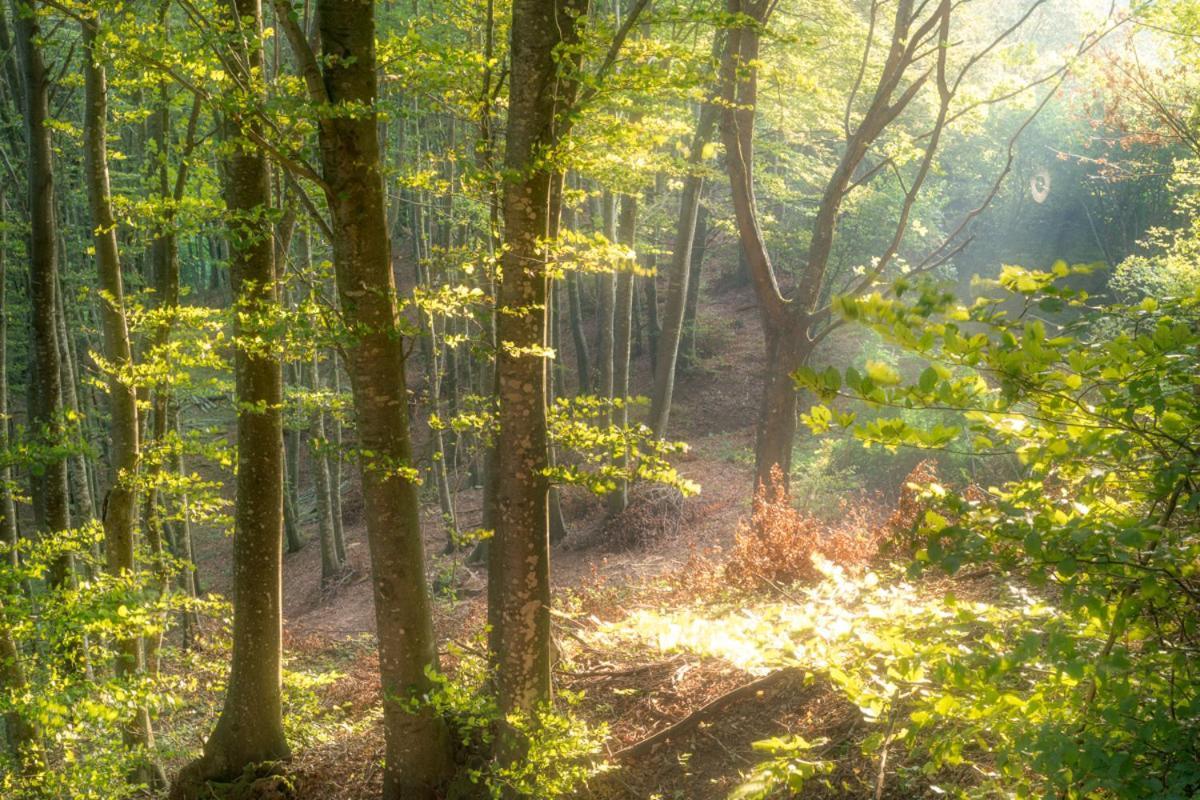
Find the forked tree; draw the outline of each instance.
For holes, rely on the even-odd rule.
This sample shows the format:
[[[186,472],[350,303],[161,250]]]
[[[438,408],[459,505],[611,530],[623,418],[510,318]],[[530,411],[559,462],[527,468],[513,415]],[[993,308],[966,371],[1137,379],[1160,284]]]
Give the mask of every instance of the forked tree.
[[[970,54],[951,59],[951,50],[957,46],[953,26],[960,4],[947,0],[932,3],[898,0],[890,26],[884,21],[885,3],[873,0],[869,9],[869,24],[859,70],[845,107],[844,133],[839,160],[826,182],[813,223],[807,257],[791,296],[784,295],[761,228],[754,187],[754,131],[758,99],[758,62],[763,34],[778,0],[728,0],[731,19],[721,65],[722,101],[721,131],[738,234],[757,299],[765,336],[767,363],[756,431],[755,486],[770,483],[773,470],[778,466],[786,487],[796,427],[798,398],[791,374],[808,362],[819,342],[841,323],[833,316],[832,294],[858,294],[877,286],[879,279],[900,253],[914,207],[932,168],[946,126],[982,101],[951,109],[967,76],[995,49],[1027,22],[1045,0],[1033,0],[1010,25]],[[903,167],[884,154],[873,155],[883,136],[927,87],[933,92],[933,122],[916,136],[921,149],[901,180],[902,200],[884,249],[872,258],[864,274],[839,287],[831,286],[829,270],[838,223],[850,195],[870,182]],[[1011,166],[1014,139],[1029,123],[1030,115],[1009,140],[1008,161],[978,208],[969,213],[929,255],[913,262],[915,271],[929,270],[950,260],[970,239],[962,236],[968,224],[991,201]],[[874,68],[877,30],[891,28],[884,38],[884,54],[872,90],[864,92]],[[1065,76],[1066,66],[1029,83],[1025,90]],[[1055,84],[1033,110],[1036,115],[1059,84]],[[1095,43],[1090,36],[1080,50]]]

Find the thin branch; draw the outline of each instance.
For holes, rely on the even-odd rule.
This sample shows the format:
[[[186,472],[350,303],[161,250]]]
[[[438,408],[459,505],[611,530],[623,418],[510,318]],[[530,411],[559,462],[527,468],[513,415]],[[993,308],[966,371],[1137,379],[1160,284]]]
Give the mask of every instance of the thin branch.
[[[647,7],[649,0],[635,0],[634,4],[620,26],[613,38],[604,59],[593,76],[592,84],[580,95],[570,111],[575,112],[584,107],[598,92],[603,80],[611,70],[633,26],[639,18],[643,10]]]

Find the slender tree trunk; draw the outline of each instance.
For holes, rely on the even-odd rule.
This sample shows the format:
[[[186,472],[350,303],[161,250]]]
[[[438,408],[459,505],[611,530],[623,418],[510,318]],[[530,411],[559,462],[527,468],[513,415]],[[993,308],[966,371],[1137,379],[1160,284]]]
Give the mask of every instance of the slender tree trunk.
[[[795,427],[796,397],[790,374],[799,364],[802,344],[791,312],[778,287],[758,219],[753,179],[755,105],[757,98],[757,71],[754,65],[758,58],[760,38],[760,24],[766,21],[772,7],[769,0],[729,0],[728,11],[744,15],[749,19],[743,25],[729,30],[721,66],[724,105],[721,126],[734,210],[739,234],[739,268],[754,284],[766,340],[767,364],[756,434],[755,487],[770,482],[773,469],[779,467],[784,489],[787,489]]]
[[[168,162],[171,140],[171,101],[167,86],[164,82],[159,88],[158,107],[148,122],[149,137],[155,144],[157,163],[150,172],[159,198],[167,206],[167,213],[150,246],[149,263],[158,309],[164,313],[153,332],[150,346],[156,358],[169,358],[168,348],[178,312],[180,288],[180,266],[173,208],[183,195],[188,167],[182,159],[178,165],[173,189]],[[166,558],[166,527],[163,520],[159,488],[164,476],[162,459],[153,459],[146,480],[147,489],[142,512],[144,537],[149,550],[160,596],[165,598],[170,590],[170,571]],[[169,426],[169,417],[173,405],[170,385],[158,384],[153,387],[150,399],[151,413],[142,415],[141,429],[148,432],[149,450],[163,447]],[[162,632],[146,636],[146,665],[151,674],[158,674]],[[187,142],[193,141],[199,107],[195,106],[188,123]],[[158,11],[159,23],[165,27],[169,5],[168,0],[160,0]],[[190,525],[186,532],[189,537],[187,544],[190,549]]]
[[[586,334],[584,328],[581,294],[579,285],[580,275],[575,272],[567,272],[566,283],[570,315],[570,326],[575,349],[577,370],[578,394],[583,395],[592,394],[591,368]]]
[[[627,428],[629,419],[627,399],[629,394],[632,329],[632,317],[634,294],[634,273],[632,264],[626,264],[616,274],[616,295],[614,325],[613,377],[613,398],[619,402],[619,408],[614,409],[613,425]],[[635,242],[637,214],[637,197],[626,194],[621,202],[617,236],[619,243],[633,249]],[[614,516],[624,511],[628,502],[628,482],[620,479],[617,488],[608,494],[608,515]],[[628,453],[623,453],[619,458],[619,466],[628,467]]]
[[[312,419],[311,435],[311,460],[314,468],[317,500],[318,526],[322,568],[322,585],[328,585],[336,579],[343,569],[343,565],[339,557],[334,536],[331,490],[331,477],[327,454],[328,442],[326,436],[325,415],[323,409],[318,408]],[[311,390],[316,394],[322,390],[318,355],[314,355],[311,364]]]
[[[96,263],[102,295],[101,312],[105,358],[111,370],[108,376],[110,412],[110,454],[112,474],[103,523],[105,534],[107,570],[116,577],[134,572],[134,531],[137,513],[136,482],[139,465],[138,423],[135,388],[123,377],[133,365],[116,231],[111,202],[107,150],[107,78],[94,46],[99,22],[97,16],[82,23],[85,82],[84,133],[86,177]],[[166,786],[166,776],[153,757],[154,736],[147,708],[137,707],[125,730],[125,745],[144,752],[134,779],[158,790]],[[128,679],[142,668],[140,642],[136,637],[116,642],[119,652],[116,664],[118,676]]]
[[[179,495],[179,505],[181,517],[178,536],[175,543],[176,555],[182,562],[179,580],[185,595],[192,599],[197,599],[202,593],[199,573],[195,562],[189,497],[185,491]],[[185,609],[181,612],[183,648],[187,649],[191,647],[194,633],[198,629],[199,613],[191,609]],[[175,474],[181,478],[186,477],[185,464],[182,453],[176,450],[173,455],[171,468]],[[181,425],[177,404],[171,414],[170,427],[182,439]]]
[[[616,292],[617,276],[615,271],[599,275],[599,357],[600,355],[598,393],[605,398],[613,399],[615,350],[614,330],[616,311]],[[605,192],[601,201],[601,215],[604,237],[610,242],[617,242],[615,197],[611,193]],[[606,416],[606,422],[611,422],[611,413]]]
[[[287,553],[296,553],[304,548],[304,540],[301,534],[298,516],[298,494],[297,490],[299,450],[299,428],[285,429],[283,441],[285,469],[284,520],[284,533]]]
[[[331,508],[335,547],[339,560],[343,563],[347,563],[347,552],[342,501],[343,473],[344,458],[343,454],[344,430],[341,417],[338,415],[333,417],[333,441],[332,454],[328,457],[331,473]],[[341,367],[338,356],[335,351],[330,357],[330,369],[332,376],[332,390],[335,398],[340,398],[342,390],[341,375]]]
[[[73,349],[66,317],[65,293],[60,272],[55,295],[55,310],[61,374],[62,402],[64,411],[74,418],[74,422],[67,422],[66,426],[77,445],[84,442],[83,411],[80,402]],[[68,459],[68,483],[74,522],[81,524],[94,518],[95,512],[88,476],[88,467],[83,451],[76,447]]]
[[[16,43],[21,62],[25,95],[25,118],[28,149],[28,207],[30,215],[29,264],[29,285],[32,321],[31,357],[36,367],[31,388],[32,399],[31,418],[37,436],[47,444],[57,447],[64,438],[62,406],[61,368],[58,342],[55,297],[58,287],[58,263],[51,134],[49,126],[49,83],[40,41],[41,33],[37,16],[26,13],[14,3]],[[36,527],[40,534],[63,532],[70,527],[67,460],[58,457],[50,459],[34,482]],[[64,587],[72,578],[72,559],[68,556],[55,561],[50,573],[51,586]]]
[[[445,553],[455,551],[458,530],[448,468],[451,452],[446,443],[445,431],[439,428],[432,430],[432,469],[446,538]],[[445,380],[445,356],[450,352],[444,334],[438,342],[438,323],[431,313],[428,327],[431,347],[429,384],[430,388],[430,403],[434,412],[444,420],[449,418],[445,415],[442,399]]]
[[[689,274],[686,305],[683,326],[685,340],[682,345],[685,366],[693,366],[699,361],[696,348],[697,332],[697,318],[702,275],[708,234],[708,210],[701,195],[697,217],[695,234],[693,238]]]
[[[329,452],[330,443],[327,437],[326,415],[323,407],[319,405],[312,418],[310,432],[310,456],[313,467],[318,519],[318,530],[322,562],[322,585],[328,585],[336,579],[344,568],[344,553],[339,553],[334,523],[333,481],[330,466]],[[314,353],[310,363],[310,389],[315,396],[320,397],[325,388],[321,376],[319,353]],[[299,242],[299,255],[302,270],[306,275],[311,271],[312,265],[310,240],[307,230],[301,230]],[[332,365],[336,371],[337,364],[335,360]]]
[[[657,370],[658,342],[661,334],[661,326],[658,308],[657,255],[650,254],[645,257],[644,266],[650,273],[642,279],[643,294],[643,302],[645,310],[645,318],[644,323],[648,354],[652,376]]]
[[[561,336],[562,290],[561,281],[550,276],[547,283],[546,318],[551,347],[555,355],[548,372],[546,397],[547,409],[551,409],[559,392],[565,392],[565,372],[562,357]],[[547,496],[549,542],[552,546],[565,540],[569,532],[562,509],[560,487],[549,484]],[[559,235],[562,213],[562,194],[566,175],[560,171],[551,176],[550,195],[548,202],[548,241],[556,241]],[[555,447],[548,440],[547,464],[550,469],[556,466],[558,454]]]
[[[6,262],[7,254],[7,229],[0,231],[0,450],[8,450],[7,323],[8,319]],[[31,774],[41,767],[36,730],[28,719],[18,711],[12,710],[4,715],[7,744],[14,761],[22,766],[23,771]],[[21,653],[1,601],[0,604],[0,690],[16,696],[23,692],[26,685]],[[19,563],[18,534],[16,512],[10,489],[11,469],[6,463],[0,470],[0,509],[3,540],[9,547],[10,566],[16,567]],[[0,213],[3,223],[8,224],[7,199],[0,192]]]
[[[206,780],[236,778],[247,765],[281,760],[290,756],[282,724],[281,672],[282,650],[282,595],[281,584],[283,495],[282,412],[282,369],[277,356],[242,346],[236,349],[234,365],[237,403],[237,471],[233,551],[233,584],[234,612],[230,674],[222,711],[201,758],[185,767],[172,788],[172,798],[197,798]],[[265,156],[247,140],[245,130],[261,137],[261,124],[252,118],[243,122],[225,119],[225,131],[231,150],[224,165],[224,195],[230,222],[232,288],[245,313],[239,316],[235,329],[236,340],[268,334],[277,310],[273,234],[267,213],[271,200],[269,167]],[[262,16],[259,0],[233,0],[229,13],[238,15],[243,26],[249,24],[248,49],[239,54],[239,83],[253,88],[262,67]]]
[[[651,428],[657,438],[665,438],[673,395],[677,360],[684,324],[687,302],[691,292],[691,278],[694,244],[704,179],[698,168],[702,165],[704,148],[711,139],[717,118],[717,107],[706,102],[701,108],[689,155],[689,164],[691,170],[685,180],[680,199],[680,209],[668,282],[667,297],[663,315],[663,329],[658,341],[658,352],[654,375],[654,388],[651,407]]]
[[[7,297],[7,228],[9,212],[6,197],[0,192],[0,237],[0,451],[7,451],[9,446],[9,419],[7,351],[8,314]],[[9,547],[10,562],[15,568],[19,563],[19,534],[17,513],[11,489],[13,478],[12,469],[7,459],[0,466],[0,537]]]

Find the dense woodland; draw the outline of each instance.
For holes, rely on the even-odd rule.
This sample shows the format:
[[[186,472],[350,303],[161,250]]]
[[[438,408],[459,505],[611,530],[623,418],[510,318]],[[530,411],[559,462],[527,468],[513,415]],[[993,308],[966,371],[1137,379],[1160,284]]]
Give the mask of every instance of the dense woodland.
[[[674,798],[1198,798],[1200,786],[1200,1],[1159,0],[10,0],[0,11],[0,796],[7,799]]]

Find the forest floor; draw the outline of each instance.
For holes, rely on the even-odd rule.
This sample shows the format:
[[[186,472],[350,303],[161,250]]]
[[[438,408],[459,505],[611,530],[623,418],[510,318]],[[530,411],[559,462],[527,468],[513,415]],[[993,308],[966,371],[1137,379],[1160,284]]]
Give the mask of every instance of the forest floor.
[[[676,463],[682,475],[702,485],[701,493],[667,510],[643,503],[613,524],[604,522],[603,501],[572,489],[562,499],[571,534],[552,553],[558,667],[555,685],[584,694],[576,711],[592,724],[605,724],[613,768],[594,779],[582,797],[606,800],[621,798],[725,798],[747,769],[762,759],[752,742],[789,733],[846,744],[860,717],[857,709],[817,680],[781,679],[723,703],[723,696],[757,678],[721,659],[659,651],[652,643],[635,649],[591,634],[639,610],[662,611],[705,602],[704,587],[688,577],[721,562],[750,506],[754,422],[763,360],[762,336],[750,289],[746,287],[714,292],[703,305],[698,365],[680,375],[672,421],[672,437],[688,442],[691,450]],[[325,677],[313,682],[308,713],[337,718],[324,734],[294,741],[294,764],[302,797],[317,800],[375,796],[381,779],[383,739],[378,709],[378,676],[371,636],[375,626],[365,533],[353,495],[346,498],[349,571],[339,586],[322,589],[314,528],[306,529],[310,544],[284,562],[285,638],[289,670],[315,670]],[[442,661],[453,670],[456,650],[478,651],[486,613],[485,570],[462,565],[463,555],[443,556],[444,534],[435,502],[423,516],[430,581],[453,588],[434,605],[439,642],[450,643]],[[198,541],[197,564],[207,589],[228,592],[229,541],[215,533]],[[620,751],[687,717],[716,699],[719,703],[698,724],[653,747]],[[480,525],[480,491],[467,489],[458,496],[458,524],[464,530]],[[634,386],[648,391],[648,358],[639,359]]]

